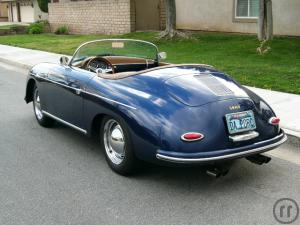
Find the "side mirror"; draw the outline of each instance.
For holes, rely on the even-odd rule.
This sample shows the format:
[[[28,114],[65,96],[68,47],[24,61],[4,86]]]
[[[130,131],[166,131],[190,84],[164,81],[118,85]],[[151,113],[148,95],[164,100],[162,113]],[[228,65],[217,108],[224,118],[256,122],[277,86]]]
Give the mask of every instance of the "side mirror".
[[[68,57],[64,56],[63,55],[60,59],[60,64],[63,65],[68,65],[69,59]]]
[[[167,53],[165,52],[160,52],[158,55],[159,59],[161,60],[165,60],[167,57]]]

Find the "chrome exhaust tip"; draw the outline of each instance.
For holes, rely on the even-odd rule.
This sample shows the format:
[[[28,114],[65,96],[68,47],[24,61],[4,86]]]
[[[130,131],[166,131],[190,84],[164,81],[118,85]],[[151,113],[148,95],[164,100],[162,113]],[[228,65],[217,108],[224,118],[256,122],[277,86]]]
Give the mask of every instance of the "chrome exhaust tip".
[[[227,175],[229,171],[229,169],[217,167],[212,167],[206,170],[206,174],[210,176],[215,178],[219,178],[219,177]]]
[[[269,163],[271,161],[271,157],[265,156],[266,155],[256,154],[258,155],[254,155],[246,157],[247,160],[255,164],[260,165]]]

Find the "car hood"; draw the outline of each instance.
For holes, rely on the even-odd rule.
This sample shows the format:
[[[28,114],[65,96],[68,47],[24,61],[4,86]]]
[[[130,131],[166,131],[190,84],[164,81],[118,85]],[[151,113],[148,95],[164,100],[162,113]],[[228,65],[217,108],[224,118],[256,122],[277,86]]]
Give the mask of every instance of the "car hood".
[[[241,87],[241,86],[225,74],[213,72],[205,72],[207,73],[193,74],[187,74],[169,78],[165,82],[165,86],[169,95],[177,100],[182,103],[189,106],[200,106],[212,102],[235,98],[250,98],[247,94]]]

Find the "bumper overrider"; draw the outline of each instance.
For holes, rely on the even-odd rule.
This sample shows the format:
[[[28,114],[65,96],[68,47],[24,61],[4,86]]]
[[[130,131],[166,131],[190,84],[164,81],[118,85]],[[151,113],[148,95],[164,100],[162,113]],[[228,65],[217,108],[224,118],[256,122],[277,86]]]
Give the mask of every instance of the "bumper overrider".
[[[160,160],[176,163],[184,163],[188,164],[193,163],[204,163],[231,159],[240,158],[265,152],[273,149],[284,143],[288,138],[282,129],[279,134],[273,138],[242,147],[229,149],[225,149],[213,151],[209,151],[196,153],[187,153],[167,151],[161,150],[157,150],[156,158]]]

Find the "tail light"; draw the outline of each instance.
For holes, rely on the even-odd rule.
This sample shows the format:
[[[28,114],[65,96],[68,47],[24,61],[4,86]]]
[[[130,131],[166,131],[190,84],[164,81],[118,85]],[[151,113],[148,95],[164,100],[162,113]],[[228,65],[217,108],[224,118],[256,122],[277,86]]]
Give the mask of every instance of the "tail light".
[[[280,118],[276,117],[271,117],[269,120],[269,124],[274,125],[279,125],[280,122]]]
[[[181,140],[189,142],[194,141],[200,140],[204,138],[204,135],[200,133],[192,132],[188,132],[190,133],[186,133],[181,136]]]

